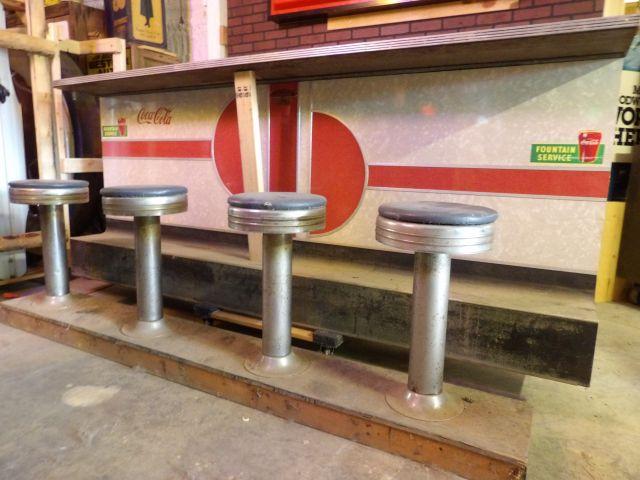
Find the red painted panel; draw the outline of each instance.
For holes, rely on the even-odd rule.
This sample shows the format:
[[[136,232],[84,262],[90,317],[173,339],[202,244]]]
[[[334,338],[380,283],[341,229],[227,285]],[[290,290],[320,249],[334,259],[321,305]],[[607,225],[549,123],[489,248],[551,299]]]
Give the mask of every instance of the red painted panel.
[[[441,2],[445,2],[448,0],[270,0],[270,17],[281,17],[290,19],[305,17],[317,18],[321,16],[332,15],[336,15],[342,13],[351,13],[359,11],[406,7]]]
[[[344,224],[355,211],[359,205],[365,185],[366,177],[366,167],[362,153],[356,139],[351,132],[345,125],[335,118],[325,114],[314,112],[313,117],[311,192],[327,197],[327,221],[326,229],[319,233],[332,231]]]
[[[277,16],[278,15],[307,12],[311,11],[315,12],[339,7],[350,6],[361,4],[368,6],[372,4],[371,0],[271,0],[271,15]],[[401,2],[393,2],[396,3],[403,3]]]
[[[234,99],[225,109],[219,118],[214,135],[213,150],[215,164],[219,175],[226,188],[231,194],[244,193],[241,156],[236,104]]]
[[[368,186],[395,188],[478,192],[506,194],[541,195],[576,197],[606,198],[608,190],[610,174],[608,171],[590,171],[547,169],[502,169],[480,168],[391,166],[370,165]]]
[[[298,110],[297,94],[298,88],[297,83],[289,83],[285,84],[274,84],[270,86],[270,147],[269,170],[269,191],[292,192],[296,191],[297,160]]]
[[[134,158],[138,157],[175,158],[211,158],[211,142],[207,140],[173,140],[167,141],[131,140],[125,141],[103,141],[102,146],[103,156],[108,157],[127,157]]]

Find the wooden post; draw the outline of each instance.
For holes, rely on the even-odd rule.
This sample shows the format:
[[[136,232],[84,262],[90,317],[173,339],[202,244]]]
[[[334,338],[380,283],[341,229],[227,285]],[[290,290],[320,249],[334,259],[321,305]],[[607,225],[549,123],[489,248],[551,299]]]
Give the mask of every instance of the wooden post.
[[[52,91],[55,123],[55,142],[57,153],[56,172],[63,178],[70,178],[70,176],[61,174],[61,165],[62,159],[72,155],[73,146],[68,146],[69,138],[72,142],[73,136],[67,134],[71,129],[68,113],[62,91],[57,89]],[[55,22],[48,25],[47,39],[56,43],[69,37],[69,30],[67,22]],[[51,76],[52,80],[58,80],[62,78],[62,73],[60,55],[60,51],[58,51],[51,61]]]
[[[258,96],[255,73],[251,71],[236,72],[234,77],[236,100],[242,166],[244,192],[265,192],[265,184],[263,174],[263,165],[259,119]],[[262,243],[260,234],[248,234],[249,246],[249,257],[251,261],[260,262],[262,257]]]
[[[625,15],[625,4],[624,0],[605,0],[603,8],[603,16],[610,16]]]
[[[102,158],[65,158],[61,160],[61,173],[64,174],[98,172],[103,172],[103,162]]]
[[[126,71],[127,67],[127,63],[126,54],[127,53],[126,42],[124,39],[116,38],[112,39],[115,43],[115,46],[118,50],[113,52],[112,61],[112,71],[115,72]]]
[[[56,149],[55,160],[55,170],[59,178],[66,179],[72,178],[71,174],[63,174],[61,171],[61,163],[63,159],[72,154],[74,146],[70,144],[73,140],[73,136],[70,133],[72,129],[66,104],[62,92],[58,89],[52,91],[53,98],[55,139],[54,145]],[[68,22],[59,22],[49,23],[47,31],[47,38],[57,44],[61,40],[69,38],[69,31]],[[58,51],[51,61],[51,80],[58,80],[62,78],[62,71],[60,55],[61,51]],[[70,225],[69,206],[64,204],[64,219],[67,242],[67,250],[70,250]],[[68,259],[70,262],[70,255]]]
[[[35,130],[39,173],[39,177],[43,179],[53,179],[57,178],[54,144],[54,119],[51,68],[51,58],[41,54],[31,54],[30,67]],[[46,32],[46,23],[44,3],[42,0],[25,0],[27,16],[27,27],[29,35],[44,39]]]

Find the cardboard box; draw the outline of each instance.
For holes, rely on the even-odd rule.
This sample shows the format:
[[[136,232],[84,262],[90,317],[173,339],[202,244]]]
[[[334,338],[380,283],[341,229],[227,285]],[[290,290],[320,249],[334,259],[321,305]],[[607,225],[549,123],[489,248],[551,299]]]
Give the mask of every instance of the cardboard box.
[[[154,47],[143,45],[130,44],[127,48],[127,70],[163,65],[180,63],[177,55],[171,52]],[[112,55],[108,54],[93,54],[87,56],[87,74],[94,74],[112,72],[113,66]]]

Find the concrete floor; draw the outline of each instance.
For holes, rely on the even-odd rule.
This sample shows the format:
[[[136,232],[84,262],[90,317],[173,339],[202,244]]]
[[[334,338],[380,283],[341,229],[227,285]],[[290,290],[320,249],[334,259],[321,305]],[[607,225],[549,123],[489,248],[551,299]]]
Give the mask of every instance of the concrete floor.
[[[450,479],[455,478],[420,465],[295,424],[138,372],[4,326],[0,328],[0,479],[122,479],[146,477],[156,479],[304,479],[308,478],[345,479]],[[541,480],[586,479],[639,479],[640,470],[640,308],[613,304],[597,307],[600,326],[591,388],[578,387],[527,376],[522,392],[534,408],[528,479]]]
[[[553,480],[576,479],[599,480],[640,480],[640,307],[621,304],[604,304],[597,307],[599,327],[591,386],[587,388],[558,383],[533,377],[526,377],[522,393],[534,409],[533,426],[529,454],[528,480]]]

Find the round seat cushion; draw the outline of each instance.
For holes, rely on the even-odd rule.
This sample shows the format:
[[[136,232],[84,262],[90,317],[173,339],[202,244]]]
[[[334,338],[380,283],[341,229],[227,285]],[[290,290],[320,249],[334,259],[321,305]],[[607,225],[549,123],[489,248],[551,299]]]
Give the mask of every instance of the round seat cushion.
[[[497,219],[498,213],[490,208],[454,203],[423,201],[414,201],[410,202],[395,202],[383,204],[379,208],[379,215],[390,220],[409,223],[436,225],[459,226],[484,225],[492,223]]]
[[[173,185],[128,185],[124,186],[106,187],[101,190],[103,211],[107,215],[142,217],[146,216],[158,216],[179,213],[186,211],[188,206],[188,201],[187,197],[188,191],[186,187]]]
[[[9,182],[9,186],[12,188],[37,189],[57,189],[88,188],[89,185],[87,181],[81,180],[62,180],[31,179],[27,180],[21,180]]]
[[[260,192],[258,193],[245,193],[233,195],[228,198],[228,203],[231,207],[255,210],[285,211],[296,210],[308,210],[325,207],[326,205],[326,199],[319,195],[291,192]]]
[[[145,198],[168,197],[179,195],[186,195],[188,191],[186,187],[173,185],[131,185],[127,186],[105,187],[100,192],[103,197],[116,198]]]
[[[32,179],[30,180],[20,180],[9,182],[9,191],[10,201],[17,204],[40,205],[57,205],[87,203],[89,200],[89,182],[81,180],[58,180]]]

